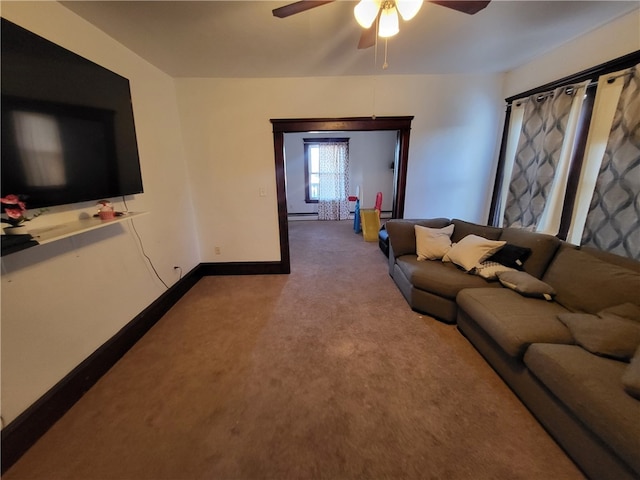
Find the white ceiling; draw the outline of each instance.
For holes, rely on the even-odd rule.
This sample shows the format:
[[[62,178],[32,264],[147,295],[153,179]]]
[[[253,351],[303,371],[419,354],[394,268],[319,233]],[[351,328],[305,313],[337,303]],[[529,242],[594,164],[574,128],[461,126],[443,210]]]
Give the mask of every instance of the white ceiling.
[[[355,1],[338,1],[283,19],[272,17],[271,9],[293,2],[287,1],[79,1],[61,2],[64,6],[81,16],[133,51],[173,77],[273,77],[367,75],[380,73],[384,52],[384,43],[379,43],[377,67],[375,63],[375,49],[360,50],[356,48],[361,31],[352,14]],[[426,2],[414,20],[400,23],[400,33],[388,41],[388,74],[453,74],[502,72],[524,64],[533,58],[629,12],[640,8],[640,1],[522,1],[493,0],[486,9],[472,16]]]

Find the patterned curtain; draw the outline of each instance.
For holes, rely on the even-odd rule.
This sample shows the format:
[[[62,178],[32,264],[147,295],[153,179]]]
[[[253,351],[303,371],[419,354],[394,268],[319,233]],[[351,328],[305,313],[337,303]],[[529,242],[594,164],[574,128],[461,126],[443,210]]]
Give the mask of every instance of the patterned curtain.
[[[637,65],[625,77],[623,88],[617,107],[607,145],[600,169],[582,237],[582,245],[588,245],[623,256],[640,260],[640,92],[640,76]]]
[[[503,225],[531,230],[536,230],[545,209],[553,185],[565,142],[566,131],[574,97],[578,89],[573,87],[560,87],[552,92],[533,95],[526,99],[523,121],[512,171],[512,175],[506,202]]]
[[[347,142],[338,142],[334,143],[324,143],[319,145],[319,185],[318,220],[344,220],[349,218],[349,204],[348,200],[349,184],[349,150]]]

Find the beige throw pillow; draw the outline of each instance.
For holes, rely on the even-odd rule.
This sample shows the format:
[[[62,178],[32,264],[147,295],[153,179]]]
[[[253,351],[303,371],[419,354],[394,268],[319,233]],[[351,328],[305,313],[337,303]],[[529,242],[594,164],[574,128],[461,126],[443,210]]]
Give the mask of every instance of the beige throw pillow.
[[[468,271],[479,266],[485,260],[495,253],[507,243],[504,241],[498,241],[490,240],[473,234],[469,234],[457,243],[455,243],[442,259],[443,263],[450,261]]]
[[[431,260],[440,260],[447,252],[451,247],[451,242],[450,238],[454,230],[454,225],[453,224],[439,229],[426,227],[418,225],[414,225],[416,240],[416,251],[418,261]]]

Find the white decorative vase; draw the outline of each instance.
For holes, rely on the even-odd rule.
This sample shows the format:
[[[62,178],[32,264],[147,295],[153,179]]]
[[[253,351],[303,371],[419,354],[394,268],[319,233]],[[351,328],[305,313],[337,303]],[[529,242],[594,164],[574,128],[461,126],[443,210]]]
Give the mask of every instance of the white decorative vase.
[[[27,234],[29,233],[26,226],[24,225],[20,225],[16,226],[4,227],[4,233],[7,235],[14,235]]]

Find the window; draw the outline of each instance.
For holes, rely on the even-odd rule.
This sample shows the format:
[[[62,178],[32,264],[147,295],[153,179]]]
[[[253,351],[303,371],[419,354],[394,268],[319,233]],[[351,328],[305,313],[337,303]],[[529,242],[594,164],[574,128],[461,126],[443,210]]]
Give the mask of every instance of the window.
[[[310,144],[305,142],[305,199],[306,203],[317,203],[319,199],[319,144]]]
[[[640,194],[638,176],[630,174],[638,164],[637,150],[627,147],[634,142],[632,135],[640,113],[632,108],[640,82],[640,51],[628,55],[578,74],[507,99],[508,107],[489,221],[495,226],[513,226],[551,234],[576,245],[586,245],[632,258],[640,258],[639,232],[636,206]],[[544,115],[536,113],[537,105],[549,98],[553,105]],[[567,99],[570,90],[576,92],[571,107]],[[566,108],[556,108],[557,100],[563,100]]]
[[[499,225],[526,229],[554,235],[559,232],[569,170],[575,157],[578,132],[583,131],[586,116],[582,114],[589,81],[556,88],[542,94],[536,94],[520,99],[513,104],[508,138],[510,155],[505,157],[504,168],[510,173],[508,178],[503,179],[501,197]]]
[[[343,144],[346,149],[348,146],[349,138],[315,138],[313,139],[304,139],[305,173],[305,203],[318,203],[320,196],[320,152],[322,148],[331,144]]]

